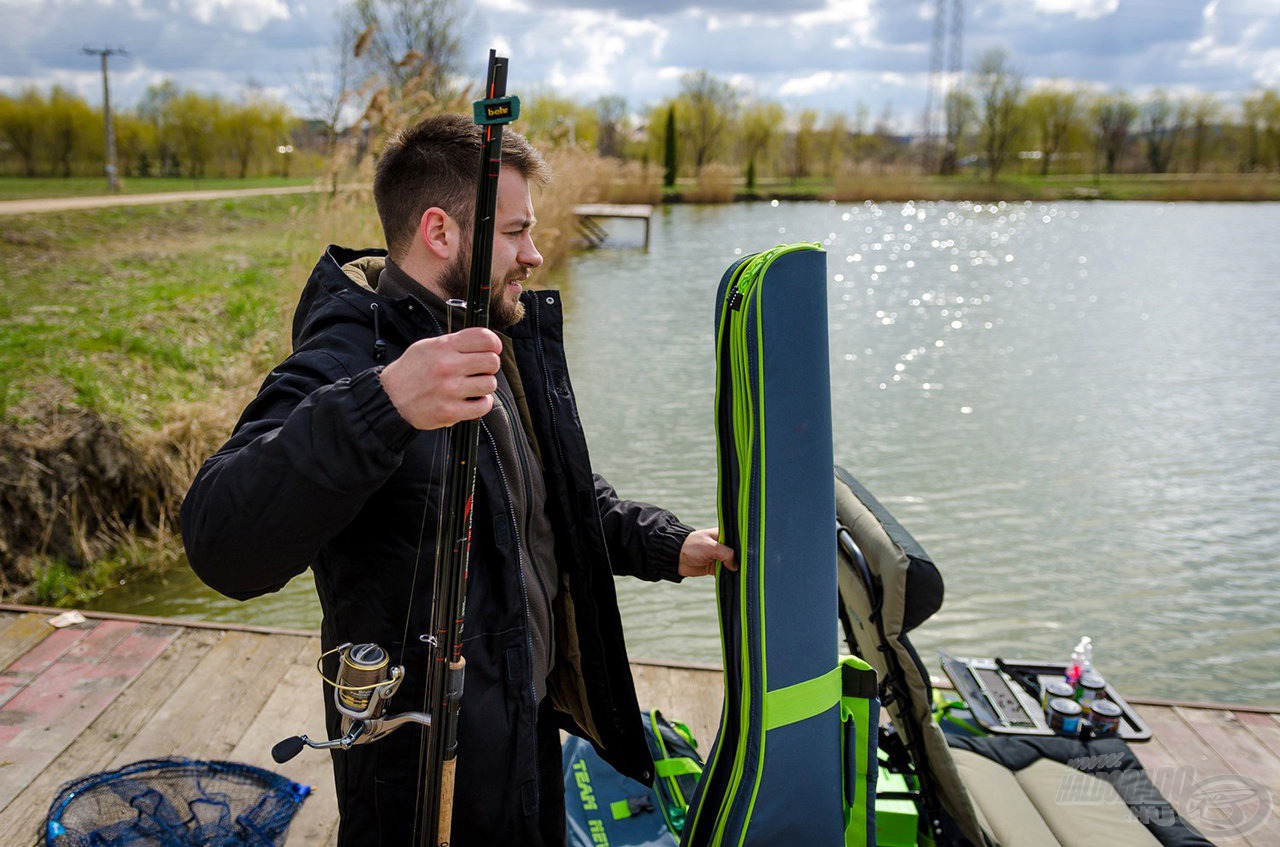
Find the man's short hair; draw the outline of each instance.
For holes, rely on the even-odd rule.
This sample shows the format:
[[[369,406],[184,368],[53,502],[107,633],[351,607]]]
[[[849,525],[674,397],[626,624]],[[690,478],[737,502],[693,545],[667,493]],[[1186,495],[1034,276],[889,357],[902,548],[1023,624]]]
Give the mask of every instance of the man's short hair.
[[[468,117],[456,114],[440,114],[428,117],[391,140],[377,163],[373,191],[389,254],[394,259],[402,258],[409,250],[423,214],[431,207],[443,208],[468,233],[472,224],[483,143],[482,129]],[[524,137],[508,128],[503,133],[502,168],[514,167],[531,183],[546,184],[550,178],[550,169],[542,155]]]

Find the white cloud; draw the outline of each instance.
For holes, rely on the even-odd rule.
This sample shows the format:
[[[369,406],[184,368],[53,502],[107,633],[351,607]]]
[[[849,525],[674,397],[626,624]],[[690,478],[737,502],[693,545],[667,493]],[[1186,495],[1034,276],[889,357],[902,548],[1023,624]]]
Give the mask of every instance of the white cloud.
[[[185,0],[173,0],[169,6],[175,12],[185,7],[195,19],[204,24],[219,23],[247,33],[257,33],[273,20],[289,20],[290,12],[284,0]]]
[[[1033,5],[1036,10],[1049,14],[1073,14],[1078,20],[1089,20],[1105,17],[1114,13],[1119,8],[1119,0],[1033,0]]]
[[[785,97],[797,96],[802,97],[830,90],[837,86],[837,75],[829,71],[821,71],[802,77],[795,77],[787,79],[778,89],[779,95]]]

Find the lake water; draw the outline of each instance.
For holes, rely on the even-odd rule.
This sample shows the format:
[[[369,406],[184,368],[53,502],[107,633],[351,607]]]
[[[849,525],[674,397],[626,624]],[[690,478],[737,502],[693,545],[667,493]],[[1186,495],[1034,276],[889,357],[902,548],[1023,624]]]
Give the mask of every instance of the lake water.
[[[959,654],[1065,660],[1081,634],[1094,638],[1096,665],[1126,694],[1280,704],[1280,380],[1276,372],[1280,318],[1280,204],[1033,203],[1029,204],[758,204],[713,207],[675,206],[655,213],[649,253],[634,222],[613,224],[612,248],[584,254],[543,283],[563,289],[574,382],[596,467],[626,496],[664,504],[695,525],[715,524],[713,299],[722,272],[737,256],[784,242],[818,240],[828,250],[835,459],[868,486],[934,557],[948,584],[944,607],[912,639],[933,666],[938,647]],[[623,580],[619,584],[632,656],[712,662],[721,659],[712,583],[705,579],[674,586]],[[244,605],[216,597],[183,573],[107,593],[99,606],[142,613],[314,628],[320,618],[308,579]]]

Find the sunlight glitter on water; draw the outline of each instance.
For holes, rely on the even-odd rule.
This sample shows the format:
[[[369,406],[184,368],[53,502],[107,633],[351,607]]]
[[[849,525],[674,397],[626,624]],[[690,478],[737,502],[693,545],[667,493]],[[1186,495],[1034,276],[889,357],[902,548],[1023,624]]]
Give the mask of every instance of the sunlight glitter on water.
[[[629,497],[661,503],[696,525],[715,524],[713,300],[719,278],[734,257],[773,246],[783,225],[788,240],[829,240],[831,376],[836,460],[867,485],[936,560],[947,582],[945,607],[912,635],[923,656],[941,647],[960,654],[1062,658],[1082,633],[1096,639],[1102,668],[1126,693],[1257,703],[1280,703],[1280,536],[1279,399],[1274,376],[1280,308],[1273,273],[1280,264],[1280,205],[1061,203],[774,204],[664,208],[654,217],[651,250],[601,250],[582,255],[554,280],[566,303],[565,343],[595,467]],[[621,579],[619,588],[632,656],[719,662],[720,644],[711,583],[659,586]],[[305,596],[310,586],[300,584],[225,612],[258,615],[258,623],[311,626],[279,598]],[[182,614],[225,613],[181,593]],[[1179,645],[1179,673],[1167,673],[1169,645]],[[626,385],[619,382],[619,362],[628,362]]]

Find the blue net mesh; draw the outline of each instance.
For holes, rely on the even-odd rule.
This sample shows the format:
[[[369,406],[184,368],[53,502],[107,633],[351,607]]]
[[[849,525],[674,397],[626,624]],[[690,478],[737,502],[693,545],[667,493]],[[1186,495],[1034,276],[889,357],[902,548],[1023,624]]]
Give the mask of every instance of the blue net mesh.
[[[46,818],[45,843],[51,847],[195,847],[232,847],[236,845],[282,845],[291,820],[311,789],[279,775],[246,764],[173,758],[141,761],[116,770],[89,775],[63,785]]]

